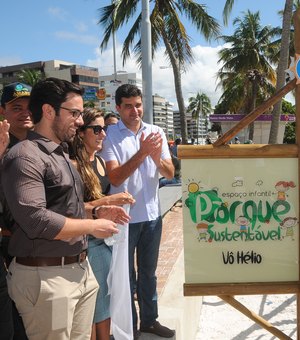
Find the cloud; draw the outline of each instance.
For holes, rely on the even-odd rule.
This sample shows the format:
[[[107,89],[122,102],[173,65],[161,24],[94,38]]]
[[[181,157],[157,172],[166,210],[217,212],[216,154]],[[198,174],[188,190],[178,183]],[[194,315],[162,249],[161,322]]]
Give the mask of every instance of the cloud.
[[[195,63],[189,66],[186,72],[182,74],[182,89],[184,98],[187,105],[188,98],[194,95],[198,92],[204,92],[211,100],[213,106],[216,105],[221,95],[221,89],[216,89],[217,81],[216,74],[220,66],[218,63],[218,51],[224,46],[210,47],[206,47],[199,45],[193,47]],[[174,108],[178,108],[175,92],[174,80],[172,68],[169,68],[169,64],[165,56],[165,48],[160,48],[156,54],[152,64],[152,78],[153,94],[157,93],[161,96],[174,103]],[[107,75],[113,73],[113,51],[111,46],[109,46],[102,54],[99,49],[95,49],[95,59],[91,59],[87,60],[87,65],[99,68],[100,75]],[[117,44],[116,52],[117,58],[117,70],[123,70],[129,72],[141,72],[136,64],[134,59],[129,59],[123,68],[120,56],[121,54],[121,46]]]
[[[62,31],[58,31],[53,34],[59,39],[64,40],[76,41],[74,42],[88,45],[96,45],[99,43],[99,39],[96,37],[95,36],[86,34],[87,35],[74,33],[72,32]]]
[[[88,59],[86,65],[94,67],[98,67],[100,75],[108,75],[114,73],[113,56],[113,51],[112,47],[108,46],[108,47],[102,54],[99,48],[96,48],[94,52],[95,54],[95,59]],[[141,72],[135,62],[134,58],[129,58],[126,63],[124,67],[122,66],[121,53],[121,46],[117,45],[116,49],[116,53],[117,59],[116,61],[117,71],[137,72]],[[99,44],[99,39],[98,42]]]
[[[4,57],[0,57],[0,67],[2,67],[14,65],[23,63],[22,58],[18,56],[6,56],[8,57],[2,56]]]
[[[63,9],[58,7],[49,7],[48,9],[48,13],[52,16],[59,19],[64,21],[66,18],[68,13]]]
[[[76,22],[75,29],[79,32],[87,32],[88,30],[88,26],[83,22],[78,22],[77,24]]]

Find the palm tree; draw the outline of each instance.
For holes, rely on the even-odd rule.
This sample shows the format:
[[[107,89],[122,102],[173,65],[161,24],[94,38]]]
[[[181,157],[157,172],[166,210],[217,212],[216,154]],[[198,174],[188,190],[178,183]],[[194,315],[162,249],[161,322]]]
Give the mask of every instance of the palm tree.
[[[152,53],[153,57],[162,41],[166,48],[166,55],[173,69],[176,96],[180,113],[181,129],[181,135],[183,143],[187,143],[187,133],[184,101],[181,83],[181,73],[185,71],[186,67],[193,62],[193,56],[190,44],[190,38],[180,17],[186,17],[199,31],[208,40],[218,35],[219,31],[219,25],[216,20],[207,13],[206,7],[191,0],[149,0],[154,3],[150,18],[151,22],[152,46]],[[100,46],[102,50],[106,48],[109,40],[113,35],[113,33],[119,29],[133,17],[135,16],[135,20],[124,41],[122,51],[123,65],[130,54],[130,50],[132,49],[139,64],[141,63],[141,40],[140,36],[141,28],[141,13],[137,13],[137,6],[140,0],[115,0],[111,5],[100,8],[100,18],[99,22],[104,28],[104,36]]]
[[[277,77],[276,90],[278,90],[284,85],[285,73],[285,69],[287,68],[288,60],[288,51],[293,50],[293,46],[289,48],[290,42],[291,17],[292,15],[292,7],[294,4],[294,11],[300,6],[300,0],[286,0],[285,7],[283,12],[283,16],[282,33],[280,41],[280,52],[277,71]],[[277,143],[277,140],[279,124],[281,108],[281,100],[274,107],[272,121],[270,131],[269,139],[269,143]],[[223,20],[225,24],[227,24],[229,15],[232,9],[235,0],[226,0],[223,12]]]
[[[210,98],[204,93],[202,93],[198,92],[195,97],[190,97],[189,100],[189,104],[186,112],[190,112],[192,114],[192,118],[196,120],[197,124],[197,144],[199,144],[199,121],[203,116],[205,119],[205,125],[207,129],[207,123],[208,125],[207,119],[209,115],[212,111],[212,108]],[[203,134],[201,137],[203,138]]]
[[[28,69],[23,69],[17,76],[18,80],[27,84],[31,86],[33,86],[39,81],[45,78],[45,76],[40,70]]]
[[[230,13],[231,13],[234,2],[234,0],[226,0],[223,11],[223,21],[226,26],[228,24],[228,20]]]
[[[282,31],[281,40],[280,57],[277,70],[277,75],[276,90],[280,90],[280,88],[284,86],[285,82],[285,71],[288,67],[289,51],[290,40],[291,28],[291,24],[293,4],[293,0],[286,0],[285,6],[283,14]],[[279,125],[282,103],[280,99],[274,106],[270,131],[269,140],[269,144],[276,144],[278,135]]]
[[[223,36],[221,37],[225,42],[230,44],[230,47],[226,47],[220,50],[219,55],[220,57],[219,62],[224,63],[219,71],[218,76],[225,91],[228,90],[228,86],[232,86],[235,80],[239,80],[238,84],[240,85],[239,91],[245,91],[246,98],[239,98],[241,106],[239,109],[247,113],[251,112],[256,106],[260,85],[265,84],[268,89],[270,84],[275,84],[276,76],[274,69],[272,68],[268,54],[268,47],[273,37],[277,34],[277,30],[268,26],[261,27],[260,22],[260,17],[259,12],[252,13],[248,10],[243,17],[237,17],[233,22],[236,28],[232,36]],[[250,131],[249,139],[253,139],[253,129],[251,126]],[[242,86],[241,79],[244,79],[244,88]],[[238,103],[237,98],[235,98],[235,104]]]

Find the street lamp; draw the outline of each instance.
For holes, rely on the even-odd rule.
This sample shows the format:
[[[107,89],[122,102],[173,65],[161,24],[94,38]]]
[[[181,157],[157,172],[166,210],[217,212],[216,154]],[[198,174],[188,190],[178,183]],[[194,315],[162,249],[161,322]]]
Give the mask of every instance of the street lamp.
[[[142,63],[142,79],[143,91],[144,113],[144,118],[145,122],[152,124],[153,122],[153,107],[152,84],[152,73],[151,36],[150,8],[149,0],[142,0],[142,10],[141,33],[141,41]]]
[[[113,57],[114,73],[114,78],[115,82],[117,80],[117,76],[116,61],[116,39],[115,30],[113,27],[112,41],[113,39]],[[111,4],[114,4],[114,0],[111,0]],[[114,22],[113,23],[114,25]]]

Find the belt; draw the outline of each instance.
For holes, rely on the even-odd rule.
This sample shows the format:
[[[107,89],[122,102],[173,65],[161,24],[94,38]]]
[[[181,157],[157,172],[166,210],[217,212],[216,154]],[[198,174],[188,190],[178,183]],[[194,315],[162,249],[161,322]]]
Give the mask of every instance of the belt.
[[[75,256],[53,257],[16,257],[16,263],[27,266],[41,267],[50,266],[61,266],[75,263],[79,263],[83,262],[86,258],[87,256],[87,252],[86,250]]]
[[[4,236],[10,236],[8,237],[12,236],[12,234],[9,230],[5,229],[2,228],[1,231],[1,235]]]

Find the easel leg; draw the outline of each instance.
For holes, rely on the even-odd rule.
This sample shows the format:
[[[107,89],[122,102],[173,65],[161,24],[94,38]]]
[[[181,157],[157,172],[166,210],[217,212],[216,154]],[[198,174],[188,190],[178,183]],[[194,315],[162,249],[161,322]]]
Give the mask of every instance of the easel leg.
[[[291,338],[286,335],[267,321],[257,314],[250,310],[245,306],[234,298],[234,296],[228,295],[220,295],[219,298],[220,298],[242,313],[249,318],[274,335],[278,338],[282,340],[291,340]],[[297,312],[299,312],[299,308],[298,299],[297,300]],[[299,318],[296,319],[299,320]]]

